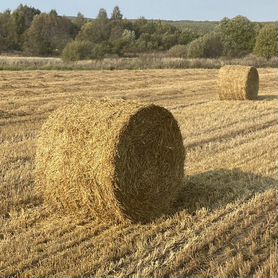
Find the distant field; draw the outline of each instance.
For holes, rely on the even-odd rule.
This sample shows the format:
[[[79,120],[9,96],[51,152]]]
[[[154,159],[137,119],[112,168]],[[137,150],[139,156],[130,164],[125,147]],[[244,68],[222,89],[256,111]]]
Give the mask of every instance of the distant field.
[[[181,29],[182,30],[189,29],[201,35],[208,33],[214,30],[215,28],[219,23],[219,21],[197,21],[185,20],[182,20],[178,21],[165,21]],[[265,24],[278,24],[275,22],[256,22],[254,23]]]
[[[277,69],[259,69],[260,79],[260,98],[256,101],[218,101],[216,81],[218,70],[214,69],[107,71],[0,71],[0,266],[0,277],[78,277],[83,276],[110,277],[181,277],[190,276],[213,277],[277,277],[277,193],[275,189],[277,182],[278,129],[277,124]],[[93,98],[108,97],[153,102],[169,109],[179,121],[187,153],[185,168],[187,177],[171,215],[146,225],[123,225],[99,221],[94,218],[78,219],[73,215],[62,215],[44,210],[42,198],[34,192],[34,157],[36,149],[36,139],[41,126],[51,111],[79,96]]]
[[[198,34],[203,35],[210,32],[214,30],[215,28],[219,23],[218,21],[195,21],[185,20],[182,20],[178,21],[166,21],[166,22],[175,26],[182,30],[186,30],[188,29],[193,31],[197,33]]]

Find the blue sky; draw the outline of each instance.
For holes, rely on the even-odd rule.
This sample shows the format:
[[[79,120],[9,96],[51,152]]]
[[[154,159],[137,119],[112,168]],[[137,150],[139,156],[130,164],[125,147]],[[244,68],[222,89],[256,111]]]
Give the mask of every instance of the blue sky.
[[[105,8],[109,15],[115,5],[119,5],[125,18],[136,18],[143,16],[150,19],[188,20],[219,20],[226,16],[230,18],[239,15],[247,16],[249,19],[259,21],[270,21],[277,20],[278,14],[278,0],[20,0],[0,0],[0,12],[9,9],[13,10],[21,3],[33,6],[47,12],[52,9],[56,9],[60,15],[76,15],[78,11],[82,12],[86,17],[95,17],[100,8]]]

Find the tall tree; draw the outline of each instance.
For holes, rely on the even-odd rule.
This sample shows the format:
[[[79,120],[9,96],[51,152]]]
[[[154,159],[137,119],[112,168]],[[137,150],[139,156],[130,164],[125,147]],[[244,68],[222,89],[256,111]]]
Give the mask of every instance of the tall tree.
[[[57,11],[54,9],[52,9],[49,13],[50,16],[57,17],[58,15]]]
[[[232,19],[224,18],[220,23],[217,29],[218,29],[221,35],[222,40],[224,47],[224,54],[232,57],[241,56],[252,52],[255,44],[256,33],[255,28],[255,24],[251,22],[245,17],[241,16],[238,16]]]
[[[82,27],[87,21],[82,13],[78,12],[77,16],[76,17],[73,21],[73,22],[77,27],[79,31]]]
[[[115,6],[112,13],[111,18],[113,20],[120,20],[124,17],[123,16],[120,10],[119,6]]]
[[[277,26],[273,24],[269,25],[266,25],[260,30],[256,39],[256,43],[255,45],[254,52],[257,56],[264,57],[268,59],[277,56],[278,29]]]
[[[23,6],[22,4],[18,6],[18,7],[13,13],[12,15],[15,21],[17,34],[20,36],[31,26],[34,16],[38,15],[41,13],[40,10],[34,8],[26,5]]]
[[[215,58],[221,56],[223,51],[223,45],[219,33],[213,32],[211,32],[195,40],[188,44],[187,49],[187,54],[188,58]]]
[[[111,28],[109,24],[110,23],[106,23],[101,20],[97,20],[92,22],[88,22],[85,24],[83,26],[77,37],[78,40],[87,40],[93,43],[100,43],[108,41],[111,32]]]
[[[95,21],[91,21],[84,24],[79,33],[77,39],[82,40],[87,40],[93,43],[97,44],[105,42],[109,39],[111,31],[111,26],[108,19],[106,10],[101,8],[99,12]]]
[[[24,36],[24,50],[29,53],[35,55],[50,55],[57,54],[61,53],[63,49],[68,42],[75,37],[76,33],[76,29],[74,25],[68,18],[64,17],[58,16],[53,12],[49,14],[43,13],[35,17],[30,28],[27,31]]]
[[[16,31],[16,25],[14,19],[11,15],[10,11],[8,9],[5,13],[0,13],[0,52],[15,49],[17,44],[18,38]]]
[[[97,16],[97,20],[105,21],[109,20],[108,19],[107,13],[105,9],[101,8],[99,11],[98,15]]]

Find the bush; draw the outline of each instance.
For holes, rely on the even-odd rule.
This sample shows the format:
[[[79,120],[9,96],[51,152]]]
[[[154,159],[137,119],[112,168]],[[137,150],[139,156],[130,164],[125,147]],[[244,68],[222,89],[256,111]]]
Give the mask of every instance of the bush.
[[[217,33],[212,33],[206,34],[206,35],[195,40],[188,45],[187,54],[188,58],[213,58],[220,57],[222,54],[223,50],[223,46],[220,35]]]
[[[169,49],[168,54],[170,57],[185,58],[187,57],[187,46],[185,45],[177,45],[173,46],[173,47]]]
[[[65,61],[76,61],[81,60],[88,59],[92,58],[93,44],[87,41],[73,41],[69,43],[68,43],[64,49],[62,53],[62,59]]]
[[[204,57],[204,46],[203,39],[202,37],[200,38],[195,40],[188,44],[187,53],[187,57],[190,58],[199,58]]]
[[[208,34],[203,37],[204,41],[204,57],[207,58],[215,58],[220,57],[223,53],[223,44],[221,40],[221,37],[219,33],[218,33],[213,32]]]
[[[93,59],[102,59],[104,58],[106,54],[111,53],[111,46],[109,44],[105,43],[101,44],[95,44],[93,47],[91,57]]]
[[[267,25],[265,26],[260,30],[258,35],[256,39],[256,43],[255,45],[254,52],[257,56],[262,57],[269,59],[276,56],[277,54],[277,46],[278,34],[277,27],[278,26],[270,24],[272,25]]]

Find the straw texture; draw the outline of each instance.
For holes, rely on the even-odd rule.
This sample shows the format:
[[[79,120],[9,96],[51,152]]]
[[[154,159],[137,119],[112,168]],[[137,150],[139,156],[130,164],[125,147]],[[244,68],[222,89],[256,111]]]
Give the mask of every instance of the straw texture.
[[[221,68],[219,72],[219,77],[218,81],[219,85],[219,96],[220,100],[253,100],[257,99],[259,87],[259,77],[257,69],[254,67],[243,66],[233,65],[229,65]]]
[[[76,213],[92,213],[97,217],[115,219],[121,222],[148,222],[163,214],[167,213],[181,185],[184,174],[184,167],[185,151],[178,123],[167,109],[152,104],[146,105],[131,102],[115,101],[90,101],[70,104],[54,112],[43,126],[38,141],[38,146],[36,158],[36,178],[39,192],[43,195],[47,206],[54,208]]]

